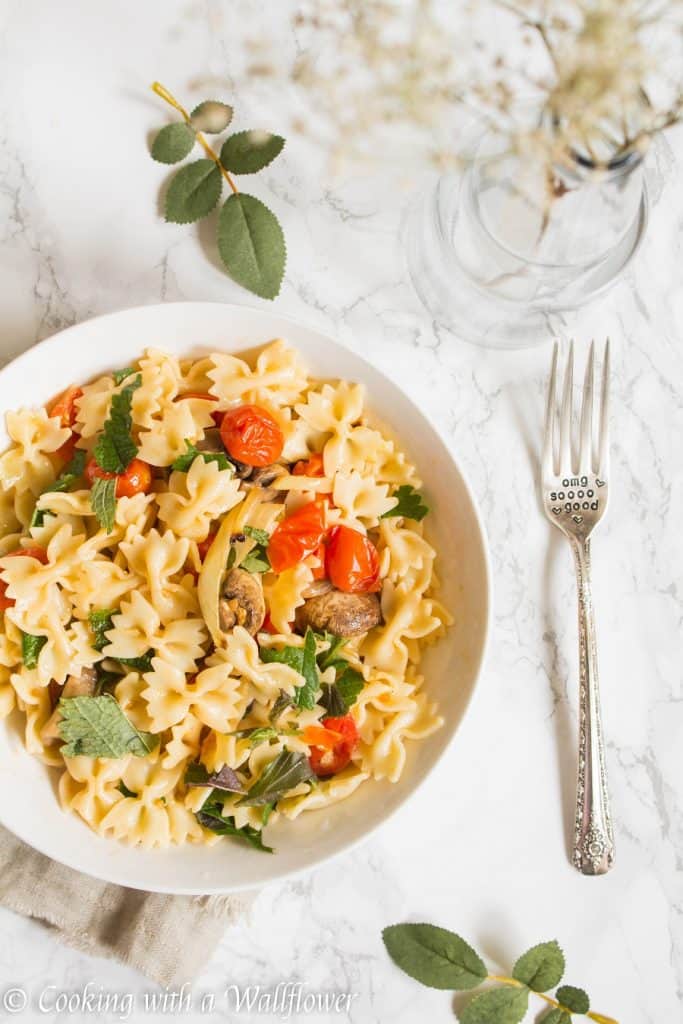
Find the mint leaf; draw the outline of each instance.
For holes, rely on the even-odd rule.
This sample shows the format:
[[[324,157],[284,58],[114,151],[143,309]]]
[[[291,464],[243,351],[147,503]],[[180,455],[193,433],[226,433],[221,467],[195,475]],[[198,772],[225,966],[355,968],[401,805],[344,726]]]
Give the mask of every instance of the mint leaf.
[[[256,541],[259,545],[267,545],[269,542],[269,535],[267,531],[262,529],[256,528],[246,524],[243,529],[245,535]]]
[[[275,701],[269,713],[269,721],[275,724],[287,708],[294,706],[293,698],[284,691],[281,690],[278,697]],[[268,660],[263,658],[263,650],[260,653],[262,660]]]
[[[165,218],[167,222],[183,224],[194,222],[209,214],[215,207],[219,199],[222,186],[222,176],[216,163],[210,159],[200,159],[183,167],[175,174],[168,188],[165,205]]]
[[[561,1008],[554,1008],[550,1010],[539,1019],[539,1024],[571,1024],[571,1015]]]
[[[94,697],[82,696],[60,699],[58,706],[62,716],[59,726],[60,736],[66,742],[61,752],[65,757],[86,756],[96,758],[118,758],[128,754],[144,757],[158,745],[159,737],[137,730],[124,714],[114,697],[107,694]]]
[[[209,773],[202,763],[195,762],[189,765],[184,776],[185,786],[209,787],[227,792],[244,793],[246,788],[232,768],[226,765],[217,772]]]
[[[487,991],[475,997],[459,1015],[458,1019],[463,1024],[518,1024],[524,1017],[528,1008],[528,989],[524,987],[516,988],[505,987]]]
[[[282,150],[285,144],[285,139],[280,136],[263,131],[253,130],[246,130],[231,135],[223,144],[220,155],[220,161],[225,169],[237,174],[248,174],[257,172],[272,162]]]
[[[141,673],[152,671],[152,658],[155,652],[151,649],[141,656],[133,658],[115,658],[122,665],[134,669]]]
[[[126,378],[135,372],[135,369],[131,367],[126,367],[120,370],[113,371],[112,376],[116,385],[120,385]]]
[[[113,477],[109,479],[95,478],[91,490],[91,506],[100,524],[109,534],[112,530],[115,522],[116,502],[116,479]]]
[[[131,408],[133,392],[142,385],[141,375],[137,374],[135,378],[118,393],[112,396],[109,415],[103,426],[103,430],[94,449],[94,456],[98,464],[103,470],[117,474],[123,473],[137,454],[138,450],[131,436],[132,424]]]
[[[458,935],[448,930],[428,924],[405,923],[389,926],[383,930],[382,937],[389,955],[396,965],[409,975],[423,984],[437,989],[466,990],[481,984],[487,978],[487,971],[483,962],[470,945]]]
[[[283,794],[309,779],[314,775],[307,757],[302,753],[295,753],[284,749],[273,761],[269,763],[258,780],[252,785],[247,794],[238,801],[238,806],[262,806],[266,804],[275,803]]]
[[[106,635],[113,627],[112,619],[113,611],[108,609],[91,611],[88,618],[90,627],[95,636],[93,646],[96,651],[101,652],[106,645],[110,642]]]
[[[590,1001],[586,992],[580,988],[568,985],[564,985],[557,989],[556,995],[556,999],[567,1009],[575,1013],[586,1014],[590,1009]]]
[[[151,150],[151,155],[154,160],[166,164],[174,164],[185,158],[190,152],[194,146],[196,139],[194,131],[185,122],[170,124],[161,129],[155,138]]]
[[[336,684],[328,684],[324,683],[321,688],[320,704],[324,707],[329,717],[342,717],[348,712],[348,708],[339,691]]]
[[[400,516],[418,521],[422,521],[430,509],[424,503],[422,495],[410,485],[400,485],[391,497],[397,498],[397,504],[392,508],[382,514],[380,518],[400,517]]]
[[[275,215],[259,199],[244,193],[230,195],[223,206],[219,217],[217,241],[220,257],[228,272],[235,281],[262,298],[272,299],[279,293],[286,261],[286,247],[282,229]]]
[[[53,483],[46,487],[41,493],[63,492],[68,490],[84,473],[86,458],[86,451],[77,448],[72,458]],[[42,527],[44,523],[45,511],[35,507],[29,527]]]
[[[329,667],[338,663],[345,665],[349,664],[346,661],[337,657],[342,647],[347,643],[347,639],[328,632],[322,634],[318,634],[319,639],[329,642],[329,648],[318,655],[318,663],[322,673]]]
[[[207,452],[199,450],[194,444],[185,438],[186,452],[176,458],[171,465],[171,469],[176,471],[187,472],[197,457],[201,457],[205,463],[217,462],[219,470],[229,469],[231,464],[224,453],[218,452]]]
[[[197,105],[192,111],[190,117],[192,126],[195,130],[208,134],[217,134],[225,130],[231,122],[233,115],[233,107],[220,101],[208,100]]]
[[[240,568],[252,573],[264,573],[269,571],[271,567],[264,545],[256,545],[245,557],[240,564]]]
[[[564,955],[558,943],[554,940],[533,947],[520,957],[515,964],[512,973],[512,977],[537,992],[545,992],[559,983],[563,975],[565,967],[565,960]]]
[[[294,701],[297,707],[310,709],[315,706],[315,696],[320,688],[320,684],[315,655],[316,648],[315,635],[309,626],[307,629],[303,648],[287,646],[280,649],[270,648],[260,648],[260,658],[264,663],[279,662],[288,665],[304,677],[304,684],[295,690]]]
[[[248,824],[240,828],[235,825],[234,817],[223,817],[221,804],[210,797],[195,815],[200,824],[216,834],[223,836],[230,836],[241,839],[262,852],[274,852],[272,848],[264,845],[261,831]]]
[[[47,637],[33,635],[28,633],[22,632],[22,658],[24,666],[29,669],[34,669],[37,665],[40,652],[47,642]]]
[[[341,675],[337,675],[336,686],[348,710],[356,701],[365,684],[365,680],[360,672],[350,667],[344,670]]]

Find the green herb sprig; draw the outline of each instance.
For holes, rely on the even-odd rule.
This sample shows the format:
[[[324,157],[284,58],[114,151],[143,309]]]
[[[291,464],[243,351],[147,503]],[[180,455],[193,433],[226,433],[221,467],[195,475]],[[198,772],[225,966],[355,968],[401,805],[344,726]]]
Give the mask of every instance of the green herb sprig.
[[[219,155],[208,142],[204,134],[220,134],[232,121],[233,110],[229,105],[211,100],[200,103],[190,114],[160,82],[153,82],[152,90],[182,116],[183,122],[164,126],[155,138],[151,152],[153,158],[161,163],[173,164],[185,159],[198,142],[206,154],[205,158],[186,164],[173,176],[166,195],[165,218],[167,222],[184,224],[195,222],[211,213],[218,204],[224,181],[231,191],[218,216],[217,243],[220,257],[229,275],[239,284],[262,298],[273,299],[279,294],[286,261],[286,247],[283,231],[275,214],[259,199],[238,189],[232,175],[253,174],[269,165],[281,151],[286,141],[281,136],[262,131],[243,131],[232,134],[224,141]]]
[[[457,1016],[461,1024],[520,1024],[528,1010],[529,996],[532,992],[551,1007],[539,1020],[539,1024],[570,1024],[573,1014],[581,1014],[600,1024],[619,1024],[614,1019],[590,1010],[590,999],[584,990],[567,984],[557,988],[554,998],[545,993],[559,985],[565,971],[565,957],[557,941],[545,942],[532,947],[517,960],[510,976],[490,974],[482,959],[464,939],[449,930],[428,924],[403,923],[384,928],[382,935],[385,946],[395,964],[414,979],[429,987],[458,991],[472,990],[487,981],[497,983],[474,997]]]

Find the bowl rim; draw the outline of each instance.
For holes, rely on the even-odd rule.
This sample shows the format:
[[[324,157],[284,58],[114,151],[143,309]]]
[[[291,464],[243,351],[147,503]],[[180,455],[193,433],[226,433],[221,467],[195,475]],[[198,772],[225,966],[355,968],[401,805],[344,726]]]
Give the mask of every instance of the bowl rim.
[[[324,853],[312,863],[284,870],[262,883],[238,882],[227,885],[199,885],[193,886],[159,883],[142,887],[130,881],[124,881],[105,870],[99,873],[68,856],[55,856],[40,839],[23,834],[5,821],[0,802],[0,825],[38,852],[58,863],[93,878],[135,890],[180,895],[207,896],[258,890],[263,885],[279,883],[302,876],[356,849],[413,802],[427,780],[439,767],[469,712],[486,667],[490,653],[493,622],[493,579],[490,548],[485,524],[469,478],[429,411],[418,405],[404,388],[362,354],[344,345],[333,336],[320,329],[294,317],[247,303],[180,300],[170,302],[146,304],[114,310],[78,321],[39,341],[0,368],[0,389],[9,369],[16,369],[35,358],[37,353],[48,350],[71,332],[77,331],[86,325],[95,325],[126,315],[147,314],[170,307],[190,309],[213,307],[227,313],[232,309],[269,320],[274,319],[317,336],[335,349],[342,349],[384,380],[418,411],[439,440],[460,477],[473,514],[479,536],[483,567],[483,604],[485,608],[480,652],[472,668],[472,681],[457,724],[427,770],[420,775],[397,803],[380,818],[374,820],[359,834],[341,842],[338,848]]]

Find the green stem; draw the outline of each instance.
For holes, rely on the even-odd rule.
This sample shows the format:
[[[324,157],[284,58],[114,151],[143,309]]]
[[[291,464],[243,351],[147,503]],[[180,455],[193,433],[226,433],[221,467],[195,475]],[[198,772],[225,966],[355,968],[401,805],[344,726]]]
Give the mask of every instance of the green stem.
[[[196,138],[209,158],[213,160],[234,194],[238,194],[238,190],[231,176],[221,163],[219,157],[201,132],[196,132]],[[192,127],[190,114],[161,83],[155,81],[150,88],[161,98],[180,113],[186,123]]]
[[[494,981],[514,987],[526,987],[524,984],[512,978],[506,976],[488,975],[488,980]],[[555,1008],[560,1007],[561,1004],[556,1000],[551,997],[539,992],[534,992],[534,994]]]

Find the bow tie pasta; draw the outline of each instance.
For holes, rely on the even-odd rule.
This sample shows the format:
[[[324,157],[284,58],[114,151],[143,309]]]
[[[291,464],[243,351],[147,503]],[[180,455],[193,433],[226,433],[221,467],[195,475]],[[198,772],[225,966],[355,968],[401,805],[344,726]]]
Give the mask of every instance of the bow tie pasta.
[[[311,379],[297,351],[280,339],[264,347],[252,363],[224,352],[184,359],[150,349],[135,364],[70,387],[46,409],[22,409],[6,414],[11,445],[0,458],[0,718],[19,711],[28,750],[60,773],[59,796],[65,809],[79,815],[96,833],[145,847],[236,839],[265,851],[264,826],[344,799],[365,783],[395,782],[403,771],[408,745],[439,728],[441,720],[418,668],[421,652],[452,620],[436,595],[435,552],[423,532],[424,504],[415,467],[367,415],[363,387],[347,382]]]

